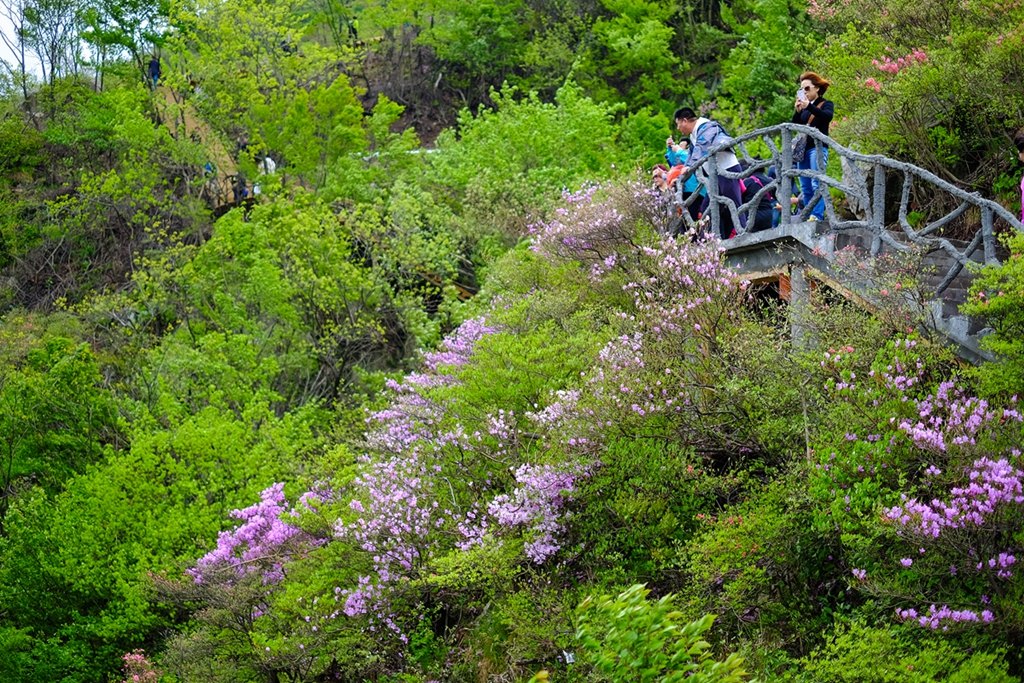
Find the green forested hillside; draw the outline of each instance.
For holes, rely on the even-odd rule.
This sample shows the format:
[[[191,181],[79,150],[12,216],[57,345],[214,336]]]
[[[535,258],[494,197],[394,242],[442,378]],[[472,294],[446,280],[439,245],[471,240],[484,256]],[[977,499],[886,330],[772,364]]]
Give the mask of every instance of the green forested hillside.
[[[1017,399],[1024,387],[1022,238],[1006,239],[1007,265],[980,273],[965,310],[988,325],[999,362],[967,367],[924,331],[909,302],[918,284],[898,268],[877,274],[880,309],[867,314],[824,291],[802,315],[814,344],[792,345],[786,309],[725,268],[716,244],[664,237],[664,210],[638,176],[661,158],[676,106],[698,107],[738,133],[790,119],[796,77],[809,68],[832,80],[836,139],[865,152],[893,155],[1011,206],[1021,177],[1009,139],[1024,123],[1024,6],[987,0],[917,4],[783,0],[662,4],[633,0],[120,2],[37,0],[4,3],[5,68],[0,83],[0,681],[382,681],[1012,681],[1023,675],[1024,614],[1017,556],[1024,552],[1024,426]],[[156,88],[147,72],[155,55],[161,68]]]

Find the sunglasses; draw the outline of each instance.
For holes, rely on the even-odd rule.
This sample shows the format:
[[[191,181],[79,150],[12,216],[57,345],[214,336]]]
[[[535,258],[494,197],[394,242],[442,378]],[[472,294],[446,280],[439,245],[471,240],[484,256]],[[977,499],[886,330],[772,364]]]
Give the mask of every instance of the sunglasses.
[[[810,85],[808,86],[804,86],[803,89],[805,92],[809,91],[816,86]]]

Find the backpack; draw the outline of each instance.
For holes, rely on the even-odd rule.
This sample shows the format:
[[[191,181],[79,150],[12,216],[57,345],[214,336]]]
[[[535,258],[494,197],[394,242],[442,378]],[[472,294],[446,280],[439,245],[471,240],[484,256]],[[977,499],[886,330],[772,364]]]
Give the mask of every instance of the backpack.
[[[747,190],[750,185],[749,181],[754,181],[758,188],[765,187],[765,183],[755,174],[748,177],[749,178],[739,180],[741,191],[741,195],[744,199],[746,201]],[[775,202],[774,193],[770,190],[762,197],[761,202],[768,201]],[[755,194],[759,189],[754,189]]]

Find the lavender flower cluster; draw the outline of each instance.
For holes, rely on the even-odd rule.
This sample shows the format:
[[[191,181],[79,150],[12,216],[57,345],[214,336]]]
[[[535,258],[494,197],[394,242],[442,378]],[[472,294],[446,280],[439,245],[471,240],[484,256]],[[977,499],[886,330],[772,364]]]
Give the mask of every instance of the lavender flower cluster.
[[[948,576],[957,577],[958,586],[992,586],[1013,578],[1016,563],[1015,542],[1024,495],[1024,475],[1019,466],[1020,451],[1013,447],[1005,458],[991,454],[1021,429],[1022,419],[1013,398],[1009,407],[1000,410],[977,396],[970,396],[953,381],[942,382],[930,392],[926,387],[927,368],[913,339],[892,341],[887,352],[892,355],[883,363],[877,362],[864,381],[859,381],[851,366],[856,362],[855,349],[848,347],[826,353],[821,366],[834,377],[825,385],[838,399],[860,407],[872,406],[867,415],[883,414],[886,422],[866,427],[879,432],[862,436],[848,432],[849,464],[841,472],[834,467],[835,453],[818,470],[842,488],[853,490],[850,479],[865,480],[873,487],[885,471],[905,475],[906,467],[886,470],[877,457],[898,457],[921,473],[920,486],[931,488],[947,485],[946,493],[917,498],[903,493],[900,504],[882,510],[882,520],[895,525],[900,535],[914,542],[918,557],[904,556],[895,561],[906,580],[915,581],[936,571],[943,575],[948,561]],[[948,605],[932,605],[925,609],[899,609],[896,617],[932,629],[946,629],[955,624],[986,624],[995,621],[998,609],[956,609]],[[860,567],[850,570],[856,582],[868,582],[868,572]],[[964,566],[974,568],[973,576],[965,576]],[[894,478],[888,485],[900,486],[903,482]],[[849,511],[851,497],[844,497]],[[962,563],[954,559],[964,554]]]
[[[437,531],[453,521],[458,530],[478,527],[477,512],[471,509],[459,520],[454,499],[442,506],[443,497],[437,490],[444,473],[439,454],[447,447],[470,449],[483,438],[482,434],[467,434],[460,425],[444,427],[445,408],[431,398],[429,390],[435,387],[457,385],[457,370],[468,362],[478,340],[497,331],[480,319],[468,320],[443,342],[439,350],[424,356],[425,372],[409,374],[403,382],[389,382],[394,398],[388,408],[371,415],[367,444],[371,452],[362,458],[363,470],[353,483],[357,493],[349,505],[356,518],[349,522],[339,521],[335,528],[335,536],[352,540],[371,557],[373,572],[360,578],[356,587],[339,592],[345,601],[344,612],[349,616],[370,614],[394,631],[400,632],[386,606],[385,587],[413,574],[428,557],[437,539]],[[502,417],[492,421],[492,430],[502,430]]]
[[[541,564],[561,548],[555,536],[562,531],[561,514],[575,487],[576,478],[586,471],[578,468],[568,470],[547,466],[522,465],[514,471],[515,479],[519,485],[510,495],[499,495],[490,502],[489,511],[501,525],[508,527],[526,526],[532,531],[533,539],[527,543],[524,550],[527,556],[537,564]]]
[[[460,500],[451,485],[454,478],[482,499],[493,486],[492,480],[473,481],[456,464],[472,454],[482,453],[487,461],[501,461],[513,457],[518,437],[517,417],[513,411],[500,409],[479,417],[479,429],[472,430],[452,418],[431,393],[433,388],[458,386],[458,371],[468,363],[479,340],[498,331],[480,319],[467,321],[433,353],[425,355],[423,372],[409,375],[404,381],[389,384],[394,399],[387,408],[372,415],[367,440],[370,453],[363,457],[363,470],[354,482],[356,495],[350,504],[354,519],[336,524],[335,536],[354,541],[371,559],[372,573],[362,576],[355,587],[340,590],[346,616],[367,615],[404,638],[388,607],[388,590],[407,578],[414,578],[426,561],[450,542],[455,549],[467,550],[507,531],[525,528],[531,537],[524,550],[533,562],[542,563],[559,549],[558,534],[563,530],[560,520],[580,472],[567,472],[548,466],[522,465],[513,471],[517,485],[511,493],[496,496],[489,503]],[[445,458],[445,453],[458,454],[457,458]]]
[[[589,185],[576,192],[564,191],[562,197],[564,205],[555,209],[551,218],[529,225],[528,230],[533,242],[531,248],[535,252],[553,259],[577,260],[593,265],[592,277],[599,277],[615,265],[615,252],[625,241],[624,217],[614,203],[607,199],[597,201],[598,185]]]
[[[942,605],[938,607],[931,605],[926,614],[920,614],[914,609],[905,609],[897,610],[897,617],[902,621],[915,621],[921,626],[935,630],[948,630],[950,624],[977,623],[990,623],[994,621],[994,616],[992,612],[986,609],[979,612],[967,609],[959,610],[953,610],[947,605]]]
[[[926,503],[913,499],[906,500],[902,505],[893,507],[885,512],[884,517],[905,527],[916,529],[922,535],[938,538],[945,529],[960,529],[968,526],[983,527],[1000,506],[1024,503],[1024,492],[1022,488],[1022,479],[1024,472],[1011,465],[1007,459],[992,460],[984,457],[975,460],[968,476],[968,484],[951,489],[951,498],[948,503],[938,499]]]
[[[1022,416],[1015,406],[1000,411],[991,409],[987,401],[973,396],[968,396],[952,382],[942,382],[934,394],[917,402],[918,420],[906,419],[899,422],[900,429],[907,433],[918,447],[938,453],[944,452],[951,446],[975,445],[978,434],[984,428],[1007,420],[1021,422]]]
[[[232,577],[240,577],[257,572],[261,573],[263,582],[267,584],[275,583],[284,578],[284,564],[293,557],[325,542],[303,531],[299,526],[285,521],[285,517],[296,518],[301,514],[300,510],[315,511],[316,503],[322,501],[326,494],[319,492],[309,492],[300,499],[299,508],[290,508],[285,497],[282,483],[276,483],[262,491],[260,502],[252,506],[231,511],[230,516],[244,522],[234,530],[222,532],[218,538],[217,547],[199,559],[194,567],[186,571],[198,585],[216,577],[221,578],[226,574],[228,583],[232,582]]]

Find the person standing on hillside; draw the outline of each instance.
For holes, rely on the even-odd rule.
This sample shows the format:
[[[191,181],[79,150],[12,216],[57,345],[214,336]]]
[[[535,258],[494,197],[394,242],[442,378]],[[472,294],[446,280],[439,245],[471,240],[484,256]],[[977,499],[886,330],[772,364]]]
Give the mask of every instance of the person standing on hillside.
[[[259,163],[259,174],[262,176],[275,174],[277,169],[277,164],[271,157],[267,155]],[[261,194],[262,189],[259,180],[253,186],[253,195],[255,196]]]
[[[691,108],[684,107],[677,110],[674,115],[677,131],[690,138],[690,152],[685,172],[696,163],[707,156],[712,147],[732,139],[717,122],[697,115]],[[739,178],[729,178],[719,174],[717,180],[719,194],[729,199],[738,208],[742,203],[742,194]],[[742,170],[736,155],[729,149],[716,152],[717,170],[738,173]],[[733,236],[736,232],[731,212],[725,207],[721,207],[719,226],[720,237],[724,240]],[[706,196],[702,204],[702,211],[706,210],[711,200]],[[741,225],[745,222],[744,216],[739,216]],[[702,182],[707,187],[706,177]]]
[[[147,72],[153,88],[157,87],[161,74],[160,58],[155,54],[153,54],[149,62]]]
[[[834,102],[825,99],[824,95],[831,83],[814,72],[808,71],[800,75],[800,88],[796,100],[792,122],[813,127],[825,135],[829,135],[829,127],[834,115]],[[820,156],[819,151],[813,140],[806,140],[804,155],[801,160],[794,159],[796,169],[817,171],[824,173],[827,167],[829,149],[827,145],[822,145]],[[810,203],[820,184],[818,179],[800,176],[801,193],[804,206]],[[820,200],[812,208],[810,216],[821,221],[824,217],[824,201]]]

